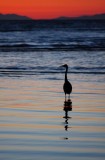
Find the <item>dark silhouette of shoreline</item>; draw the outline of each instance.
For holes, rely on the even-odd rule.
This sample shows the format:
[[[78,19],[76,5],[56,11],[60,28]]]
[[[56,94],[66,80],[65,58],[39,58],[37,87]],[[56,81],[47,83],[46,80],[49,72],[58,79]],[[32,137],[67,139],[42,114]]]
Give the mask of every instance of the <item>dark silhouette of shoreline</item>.
[[[63,16],[55,18],[50,19],[44,18],[46,19],[32,19],[31,17],[20,15],[13,13],[15,14],[0,14],[0,20],[105,20],[105,13],[92,15],[85,15],[74,17],[69,17]]]
[[[59,17],[55,19],[58,20],[56,19],[61,20],[105,20],[105,13],[102,13],[102,14],[88,15],[79,16],[75,17]]]
[[[15,14],[0,14],[0,20],[32,20],[32,19],[26,16],[19,15]]]

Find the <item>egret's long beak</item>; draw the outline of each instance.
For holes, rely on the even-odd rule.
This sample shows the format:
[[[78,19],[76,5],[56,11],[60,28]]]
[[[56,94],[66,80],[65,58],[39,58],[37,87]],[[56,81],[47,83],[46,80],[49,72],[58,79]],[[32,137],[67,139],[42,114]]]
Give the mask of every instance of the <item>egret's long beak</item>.
[[[65,65],[61,65],[60,67],[65,67]]]

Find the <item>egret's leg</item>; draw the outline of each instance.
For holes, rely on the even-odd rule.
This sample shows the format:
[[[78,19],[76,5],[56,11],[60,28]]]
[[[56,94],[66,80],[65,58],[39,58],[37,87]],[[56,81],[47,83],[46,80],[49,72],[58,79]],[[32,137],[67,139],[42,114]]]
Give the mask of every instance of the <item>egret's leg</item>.
[[[65,103],[66,101],[66,93],[65,95]]]

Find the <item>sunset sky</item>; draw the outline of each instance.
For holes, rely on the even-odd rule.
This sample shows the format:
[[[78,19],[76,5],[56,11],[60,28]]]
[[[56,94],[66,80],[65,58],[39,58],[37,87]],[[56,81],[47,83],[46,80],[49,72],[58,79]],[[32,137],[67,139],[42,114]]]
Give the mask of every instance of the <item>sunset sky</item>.
[[[99,13],[105,13],[105,0],[1,0],[0,3],[0,13],[6,14],[9,13],[13,13],[28,16],[35,19],[47,19],[54,18],[62,16],[66,16],[70,17],[73,16],[87,15],[91,15]]]

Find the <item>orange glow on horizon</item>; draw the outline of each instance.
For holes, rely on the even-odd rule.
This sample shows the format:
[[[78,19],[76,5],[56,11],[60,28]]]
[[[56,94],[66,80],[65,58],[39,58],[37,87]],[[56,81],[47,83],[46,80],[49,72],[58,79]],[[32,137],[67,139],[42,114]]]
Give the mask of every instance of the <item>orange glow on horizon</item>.
[[[11,13],[13,13],[28,16],[35,19],[41,19],[48,18],[46,19],[53,18],[63,16],[73,17],[76,16],[85,15],[89,15],[101,13],[105,13],[105,0],[14,0],[2,0],[4,1],[0,1],[0,12],[4,14]]]

